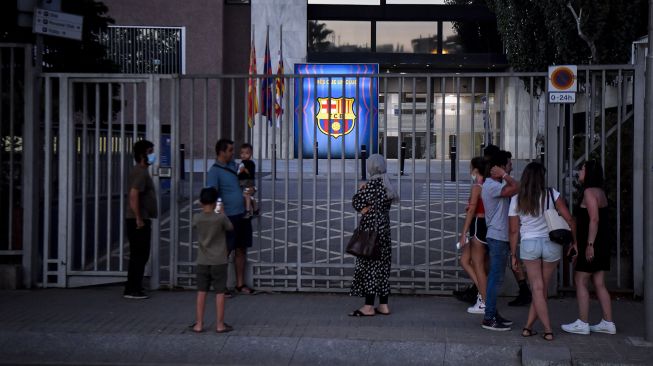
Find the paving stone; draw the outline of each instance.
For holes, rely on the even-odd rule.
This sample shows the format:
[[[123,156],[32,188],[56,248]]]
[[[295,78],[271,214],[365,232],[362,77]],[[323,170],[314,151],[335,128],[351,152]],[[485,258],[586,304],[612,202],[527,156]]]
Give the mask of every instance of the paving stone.
[[[571,354],[569,348],[562,346],[546,346],[524,345],[522,348],[521,362],[523,366],[564,366],[571,365]]]
[[[371,345],[370,353],[367,364],[380,366],[385,365],[441,365],[444,360],[446,345],[443,343],[417,342],[403,342],[381,341],[376,341]]]
[[[221,364],[274,365],[287,365],[292,358],[298,343],[298,338],[279,337],[275,338],[265,337],[251,337],[229,336],[214,362]]]
[[[520,365],[521,361],[519,355],[520,347],[510,346],[482,346],[471,344],[448,343],[446,349],[443,365],[504,365]]]
[[[290,365],[361,365],[366,364],[370,353],[372,342],[363,340],[302,338],[298,343]]]

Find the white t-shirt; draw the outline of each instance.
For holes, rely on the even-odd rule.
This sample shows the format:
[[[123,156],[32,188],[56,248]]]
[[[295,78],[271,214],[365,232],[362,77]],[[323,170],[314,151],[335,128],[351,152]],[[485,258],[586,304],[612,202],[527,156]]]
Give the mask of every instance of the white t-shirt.
[[[547,224],[543,213],[547,206],[547,201],[544,202],[544,206],[541,214],[537,216],[519,214],[517,211],[517,201],[518,195],[514,195],[510,201],[509,212],[509,216],[519,216],[521,225],[520,230],[521,239],[546,238],[549,236]],[[549,208],[555,208],[554,202],[557,200],[560,194],[557,190],[553,189],[553,202],[551,202],[547,194],[547,199],[549,203]]]

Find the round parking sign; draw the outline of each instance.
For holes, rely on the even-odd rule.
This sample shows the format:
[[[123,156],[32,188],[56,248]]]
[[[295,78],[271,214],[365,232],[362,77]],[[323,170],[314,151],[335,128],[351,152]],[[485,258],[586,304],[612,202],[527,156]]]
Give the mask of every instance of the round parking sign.
[[[570,66],[564,65],[560,66],[553,66],[549,67],[549,92],[576,92],[576,74],[577,70],[576,66],[568,65]]]

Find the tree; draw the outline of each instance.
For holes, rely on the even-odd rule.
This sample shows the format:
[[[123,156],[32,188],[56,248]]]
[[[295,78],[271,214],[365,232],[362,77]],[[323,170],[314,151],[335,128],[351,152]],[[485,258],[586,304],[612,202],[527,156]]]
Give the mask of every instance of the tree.
[[[632,41],[646,32],[646,0],[617,1],[619,0],[486,0],[488,7],[496,14],[498,27],[505,45],[508,59],[512,67],[517,71],[540,71],[553,64],[611,64],[628,62]],[[592,44],[595,49],[593,57]]]
[[[309,21],[308,26],[308,45],[309,51],[314,52],[323,52],[328,50],[333,44],[326,39],[334,32],[326,27],[326,23],[319,23],[316,21]]]
[[[116,71],[115,65],[106,59],[104,46],[99,43],[98,37],[101,31],[106,29],[109,24],[113,24],[114,20],[106,15],[108,11],[107,6],[100,1],[90,0],[62,0],[62,12],[83,16],[82,40],[80,41],[58,37],[44,36],[43,65],[43,71],[52,72],[107,72]],[[31,28],[17,27],[17,16],[16,1],[6,1],[0,1],[0,42],[35,43],[35,37]]]

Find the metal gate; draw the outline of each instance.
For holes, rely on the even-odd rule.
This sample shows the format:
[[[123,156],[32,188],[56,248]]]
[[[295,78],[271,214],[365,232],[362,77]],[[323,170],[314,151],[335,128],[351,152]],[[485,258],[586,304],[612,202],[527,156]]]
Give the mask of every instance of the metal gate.
[[[289,87],[283,102],[284,114],[278,128],[258,115],[252,129],[246,125],[248,76],[209,76],[53,75],[45,76],[45,162],[44,176],[43,243],[45,258],[42,275],[44,286],[73,286],[124,279],[127,248],[122,229],[126,174],[132,165],[131,142],[143,136],[154,142],[162,160],[151,170],[159,190],[161,212],[153,230],[152,287],[193,287],[197,241],[190,225],[192,214],[200,208],[195,202],[215,157],[214,144],[221,137],[252,143],[257,167],[257,187],[262,216],[254,220],[255,244],[249,254],[248,276],[256,288],[291,291],[347,291],[353,272],[354,259],[344,253],[344,245],[359,220],[351,206],[351,198],[361,180],[361,150],[353,160],[329,153],[326,159],[296,157],[292,147],[306,136],[293,128],[292,101],[296,91]],[[638,101],[636,68],[628,66],[579,67],[582,91],[575,106],[548,105],[542,87],[546,80],[546,73],[511,73],[375,75],[379,87],[379,134],[369,137],[378,142],[379,152],[389,158],[388,171],[402,198],[391,210],[393,249],[391,284],[393,291],[409,293],[446,293],[468,281],[459,265],[455,242],[462,223],[469,190],[469,159],[481,153],[481,145],[491,141],[512,153],[517,178],[527,162],[543,158],[548,168],[549,184],[557,186],[572,203],[574,172],[584,157],[598,153],[608,167],[615,160],[616,171],[624,173],[629,163],[634,169],[633,181],[607,182],[615,207],[615,286],[626,290],[637,286],[636,270],[626,264],[643,245],[635,240],[628,252],[624,244],[629,235],[636,238],[642,226],[624,226],[627,212],[638,208],[626,188],[638,190],[637,162],[625,142],[638,144],[638,137],[626,134],[644,122],[632,100]],[[285,85],[291,86],[295,78],[317,83],[316,76],[285,75]],[[561,285],[568,285],[568,267],[560,270]],[[357,75],[341,75],[328,78],[343,80]],[[328,145],[345,143],[334,138]]]

